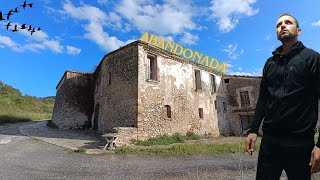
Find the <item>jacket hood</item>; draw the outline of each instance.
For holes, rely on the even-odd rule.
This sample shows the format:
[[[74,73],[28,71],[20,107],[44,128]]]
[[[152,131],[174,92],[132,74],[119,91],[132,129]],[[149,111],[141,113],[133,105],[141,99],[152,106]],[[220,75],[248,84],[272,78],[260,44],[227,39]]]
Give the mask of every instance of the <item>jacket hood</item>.
[[[300,51],[305,48],[306,48],[301,41],[297,41],[290,49],[288,53],[289,54],[299,51]],[[271,53],[274,55],[280,55],[280,51],[281,52],[283,48],[282,49],[282,45],[277,48],[276,49],[276,50]]]

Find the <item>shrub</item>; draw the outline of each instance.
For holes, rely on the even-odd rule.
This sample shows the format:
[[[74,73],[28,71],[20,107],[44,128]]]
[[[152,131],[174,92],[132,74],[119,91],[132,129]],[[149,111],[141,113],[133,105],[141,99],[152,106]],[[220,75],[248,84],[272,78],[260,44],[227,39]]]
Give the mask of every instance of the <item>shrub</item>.
[[[197,140],[201,139],[201,136],[194,133],[195,132],[188,131],[186,134],[187,141],[188,140]]]
[[[86,149],[84,148],[79,148],[76,150],[74,150],[74,152],[81,153],[86,153]]]

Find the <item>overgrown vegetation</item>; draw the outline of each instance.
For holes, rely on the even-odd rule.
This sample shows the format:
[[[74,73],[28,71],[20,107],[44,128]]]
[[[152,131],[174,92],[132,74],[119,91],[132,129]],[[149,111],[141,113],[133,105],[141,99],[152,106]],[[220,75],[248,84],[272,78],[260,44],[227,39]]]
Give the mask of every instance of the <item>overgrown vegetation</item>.
[[[164,146],[136,147],[120,147],[116,149],[116,153],[121,154],[148,154],[169,155],[171,156],[176,155],[220,155],[230,153],[244,153],[245,151],[245,146],[243,141],[240,141],[236,143],[214,144],[204,144],[200,143],[190,144],[177,144]],[[259,149],[259,144],[257,144],[256,148]]]
[[[195,134],[191,132],[189,132],[185,135],[187,136],[180,135],[182,134],[177,133],[171,136],[165,135],[160,136],[153,138],[151,138],[145,141],[133,141],[133,144],[138,145],[144,146],[161,145],[166,145],[176,143],[182,143],[186,141],[187,140],[199,140],[200,138],[200,136]]]
[[[11,86],[7,85],[0,81],[0,124],[20,122],[34,120],[47,119],[51,118],[53,110],[54,102],[55,101],[53,97],[47,98],[39,98],[27,95],[22,95],[20,91],[16,89]]]
[[[34,138],[34,137],[29,140],[33,143],[37,143],[42,142],[42,140],[38,138]]]
[[[81,153],[86,153],[86,149],[84,148],[79,148],[76,150],[74,150],[74,152]]]

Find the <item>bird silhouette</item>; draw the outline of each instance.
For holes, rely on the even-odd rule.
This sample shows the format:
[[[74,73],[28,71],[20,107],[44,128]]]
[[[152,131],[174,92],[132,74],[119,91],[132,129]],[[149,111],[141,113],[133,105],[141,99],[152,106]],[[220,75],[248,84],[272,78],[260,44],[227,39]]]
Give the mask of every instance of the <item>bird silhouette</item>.
[[[34,32],[36,32],[34,27],[31,32],[31,36]]]
[[[2,12],[1,10],[0,13],[0,21],[5,20],[4,18],[3,20]]]
[[[17,29],[17,25],[15,25],[14,30],[13,28],[12,32],[17,32],[18,30]]]
[[[21,5],[19,5],[23,7],[23,9],[25,9],[27,5],[26,1],[23,1],[25,2]]]
[[[29,3],[31,4],[28,4],[31,9],[34,3]]]
[[[39,27],[38,26],[37,31],[41,31],[41,28]]]
[[[9,19],[12,14],[13,10],[11,10],[7,13],[9,14],[4,14],[7,15],[7,20],[9,20]]]
[[[11,27],[11,22],[9,22],[9,24],[8,22],[6,26],[5,24],[7,31],[10,25]]]
[[[32,26],[30,24],[29,27],[28,31],[31,31],[32,30]]]
[[[16,13],[19,12],[18,9],[18,7],[16,7],[12,12]]]
[[[20,29],[27,29],[27,28],[26,24],[22,24]]]

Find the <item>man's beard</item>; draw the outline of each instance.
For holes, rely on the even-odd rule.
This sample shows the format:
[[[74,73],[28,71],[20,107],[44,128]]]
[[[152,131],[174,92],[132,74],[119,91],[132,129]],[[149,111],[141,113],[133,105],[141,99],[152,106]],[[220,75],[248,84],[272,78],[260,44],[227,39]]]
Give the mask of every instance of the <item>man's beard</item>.
[[[292,34],[287,34],[289,35],[286,34],[284,35],[278,35],[278,40],[282,42],[289,42],[293,41],[296,37],[298,35]]]

